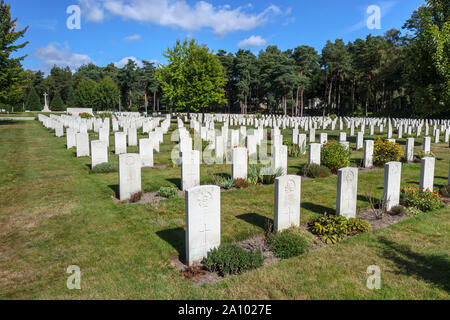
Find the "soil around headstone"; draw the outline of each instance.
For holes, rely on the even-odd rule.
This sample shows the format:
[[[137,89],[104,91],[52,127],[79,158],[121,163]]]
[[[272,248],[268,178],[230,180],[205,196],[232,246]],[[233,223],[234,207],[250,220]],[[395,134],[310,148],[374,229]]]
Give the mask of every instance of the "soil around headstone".
[[[140,200],[136,202],[125,201],[121,201],[114,195],[111,196],[113,200],[116,204],[142,204],[153,203],[168,199],[169,198],[163,197],[158,195],[157,192],[146,192],[148,193],[143,193],[143,194]],[[178,191],[178,197],[184,197],[184,192],[182,191]]]
[[[190,281],[197,286],[204,284],[209,284],[218,282],[233,276],[233,275],[220,276],[218,273],[207,270],[204,266],[200,265],[190,267],[182,262],[178,255],[170,260],[172,266],[182,274],[185,280]],[[279,258],[275,257],[268,244],[265,238],[265,236],[261,235],[233,243],[249,252],[257,250],[261,251],[264,258],[263,266],[267,266],[279,262]]]
[[[362,211],[357,212],[356,217],[361,219],[371,224],[371,229],[374,230],[386,227],[390,225],[394,224],[406,219],[410,218],[411,216],[404,214],[403,215],[399,214],[395,214],[390,212],[386,213],[383,213],[382,210],[377,210],[376,214],[372,209],[360,210]]]

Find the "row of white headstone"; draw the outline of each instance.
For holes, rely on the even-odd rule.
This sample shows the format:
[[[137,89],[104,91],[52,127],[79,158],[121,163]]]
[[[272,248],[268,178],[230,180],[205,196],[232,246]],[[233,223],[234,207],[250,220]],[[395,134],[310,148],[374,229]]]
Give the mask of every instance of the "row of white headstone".
[[[186,263],[192,265],[201,262],[207,255],[209,251],[220,246],[221,236],[220,212],[221,208],[220,201],[220,187],[209,186],[196,186],[186,190],[185,204],[186,216]],[[279,232],[292,227],[298,227],[300,223],[301,191],[301,177],[294,175],[285,175],[275,179],[274,208],[274,231]],[[338,175],[336,206],[336,215],[351,218],[356,218],[357,208],[358,168],[347,167],[339,170]],[[385,165],[383,202],[385,210],[390,210],[400,202],[402,162],[390,162]],[[426,157],[421,160],[420,191],[433,190],[435,158]]]

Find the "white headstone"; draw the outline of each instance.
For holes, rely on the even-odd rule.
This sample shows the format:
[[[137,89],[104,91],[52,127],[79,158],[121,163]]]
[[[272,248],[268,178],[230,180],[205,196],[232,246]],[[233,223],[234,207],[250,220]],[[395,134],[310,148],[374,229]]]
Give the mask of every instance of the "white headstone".
[[[321,163],[321,144],[315,143],[313,143],[309,145],[309,155],[308,164],[315,164],[320,165]]]
[[[107,163],[108,161],[108,149],[104,142],[100,141],[101,140],[97,140],[95,141],[91,141],[91,168],[93,168],[97,165],[103,163]]]
[[[132,195],[142,190],[141,183],[141,160],[139,154],[120,154],[119,157],[119,181],[120,199],[121,201],[130,199]]]
[[[428,190],[432,192],[433,191],[434,181],[435,159],[436,158],[430,157],[425,157],[421,159],[421,166],[420,179],[419,188],[420,192],[422,192]]]
[[[77,157],[88,157],[90,156],[89,143],[89,135],[86,133],[77,133],[76,136],[76,143],[77,153]]]
[[[117,155],[127,153],[126,134],[123,132],[115,132],[115,154]]]
[[[275,211],[274,216],[274,230],[278,232],[291,227],[300,225],[300,209],[301,187],[301,177],[294,175],[285,175],[275,179],[275,203],[274,207]]]
[[[139,142],[139,154],[141,159],[141,163],[142,167],[153,167],[154,165],[153,148],[153,144],[151,140],[149,139],[140,139]]]
[[[67,149],[69,149],[76,146],[76,132],[74,129],[70,128],[69,127],[66,131],[66,139]]]
[[[363,159],[364,164],[364,168],[371,168],[373,165],[373,159],[374,145],[374,141],[372,140],[365,140],[364,143],[364,161]]]
[[[197,186],[187,190],[185,198],[186,216],[186,264],[193,265],[200,263],[207,255],[209,251],[220,246],[221,237],[220,222],[220,187],[216,186]]]
[[[414,159],[414,138],[407,138],[406,141],[406,150],[405,155],[406,153],[406,158],[407,162],[412,162]]]
[[[182,163],[181,168],[181,179],[182,187],[181,185],[183,191],[200,185],[200,152],[197,150],[191,150],[181,154]]]
[[[338,170],[338,185],[337,194],[336,211],[336,215],[340,216],[344,216],[348,218],[355,218],[356,216],[357,193],[358,175],[358,169],[351,167],[347,167]]]
[[[401,162],[389,162],[385,164],[384,181],[384,196],[383,198],[385,206],[388,211],[393,207],[398,205],[400,200],[401,171],[402,167]]]
[[[247,172],[248,160],[247,149],[245,148],[234,148],[232,152],[232,176],[234,180],[237,179],[247,179]]]
[[[128,146],[137,146],[137,129],[134,127],[128,129]]]

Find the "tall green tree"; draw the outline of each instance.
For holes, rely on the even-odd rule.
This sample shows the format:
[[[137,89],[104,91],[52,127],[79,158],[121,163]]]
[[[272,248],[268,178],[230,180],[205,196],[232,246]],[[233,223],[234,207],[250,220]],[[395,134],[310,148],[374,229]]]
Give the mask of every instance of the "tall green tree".
[[[295,48],[292,56],[295,61],[296,68],[299,76],[296,94],[296,104],[295,115],[303,117],[304,107],[304,92],[311,81],[310,76],[315,72],[319,72],[319,62],[320,56],[317,52],[313,47],[303,45]],[[299,95],[300,97],[300,114],[299,111]]]
[[[146,115],[148,113],[149,97],[152,96],[153,104],[153,111],[156,112],[156,105],[157,95],[159,87],[159,84],[157,80],[155,75],[156,71],[156,67],[154,63],[147,61],[143,61],[143,68],[140,69],[139,81],[141,85],[142,90],[144,93],[144,103]]]
[[[96,105],[96,89],[97,85],[95,81],[88,79],[87,80],[83,80],[77,87],[74,94],[75,96],[75,100],[77,107],[82,108],[91,108],[95,109]]]
[[[414,104],[423,106],[421,111],[425,115],[447,112],[450,101],[450,2],[446,0],[427,0],[427,4],[421,7],[413,13],[412,17],[406,23],[404,27],[413,33],[406,50],[406,58],[407,62],[406,71],[406,75],[407,81],[410,85],[410,91]]]
[[[130,59],[127,63],[123,68],[119,69],[117,76],[118,81],[121,95],[121,100],[119,105],[119,109],[121,109],[122,104],[128,106],[128,110],[131,111],[133,102],[133,92],[136,86],[137,86],[137,82],[139,78],[138,67],[135,61]]]
[[[166,96],[178,110],[184,110],[194,112],[203,111],[206,109],[226,103],[224,89],[227,79],[219,58],[215,55],[204,45],[197,44],[195,40],[187,41],[182,42],[178,40],[174,48],[168,50],[163,54],[169,61],[168,65],[159,70],[156,75]]]
[[[37,94],[35,89],[34,86],[31,86],[31,87],[28,94],[27,100],[25,106],[26,110],[35,111],[41,111],[42,107],[39,97]]]
[[[327,105],[324,104],[323,115],[325,115],[326,109],[326,105],[331,109],[333,105],[337,107],[338,111],[341,105],[341,99],[344,95],[342,91],[342,84],[345,76],[351,66],[351,60],[348,48],[345,44],[342,39],[336,39],[335,43],[328,41],[322,51],[321,64],[324,69],[326,76],[326,86],[327,94],[326,92]],[[333,104],[332,97],[333,89],[335,94],[335,99]]]
[[[118,88],[115,82],[109,77],[104,77],[98,84],[95,89],[95,100],[96,110],[113,110],[115,111],[118,106],[120,97],[120,93]]]
[[[50,110],[55,111],[65,111],[66,109],[66,107],[63,101],[59,92],[56,92],[54,95],[53,99],[51,101],[50,106]]]
[[[26,56],[24,56],[13,58],[12,54],[25,47],[28,43],[15,44],[19,38],[23,37],[28,28],[28,27],[16,32],[17,18],[12,20],[10,9],[10,5],[3,0],[1,0],[0,5],[0,90],[0,103],[4,104],[13,105],[17,104],[23,98],[26,85],[26,74],[22,68],[21,63]]]
[[[251,100],[253,96],[256,96],[256,89],[259,82],[259,68],[256,56],[252,52],[248,50],[244,50],[240,49],[236,54],[234,61],[233,68],[233,77],[234,85],[237,91],[237,97],[240,106],[240,110],[242,114],[246,114],[248,111],[248,106],[249,100]]]

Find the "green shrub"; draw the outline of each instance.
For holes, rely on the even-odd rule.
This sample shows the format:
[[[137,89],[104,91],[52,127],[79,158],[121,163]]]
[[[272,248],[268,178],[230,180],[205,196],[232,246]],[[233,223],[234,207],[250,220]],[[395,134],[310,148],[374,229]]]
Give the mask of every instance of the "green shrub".
[[[416,155],[415,153],[415,158],[419,160],[420,160],[425,157],[432,157],[436,158],[435,154],[434,153],[430,151],[429,153],[426,153],[422,150],[420,150]]]
[[[400,161],[404,155],[402,148],[396,143],[391,142],[387,140],[383,140],[378,137],[374,143],[374,150],[373,157],[374,165],[379,167],[383,167],[387,162],[396,161]]]
[[[301,151],[302,151],[299,145],[291,142],[285,142],[284,145],[286,145],[288,150],[288,152],[287,152],[289,157],[300,157],[301,153],[302,155]]]
[[[269,166],[261,169],[260,173],[261,177],[261,183],[266,185],[273,184],[276,178],[282,176],[283,174],[284,173],[282,168],[278,168],[274,170],[271,166]]]
[[[292,257],[298,256],[307,251],[308,250],[308,246],[306,241],[301,235],[293,233],[289,230],[284,230],[283,232],[271,235],[268,240],[268,242],[275,256],[281,259],[286,259]]]
[[[331,170],[328,168],[324,166],[320,166],[316,164],[308,164],[302,167],[302,175],[313,178],[322,178],[327,177],[331,175]]]
[[[350,150],[348,150],[336,140],[332,140],[324,146],[321,151],[321,164],[326,167],[330,169],[333,173],[337,173],[339,169],[350,166]]]
[[[159,196],[167,198],[176,198],[178,195],[178,189],[174,187],[162,187],[158,190],[157,195]]]
[[[405,207],[401,205],[397,205],[397,206],[392,207],[390,211],[396,215],[403,215],[408,214],[408,209]]]
[[[316,220],[310,224],[311,230],[312,233],[319,236],[322,241],[326,243],[336,243],[341,240],[346,236],[350,236],[369,231],[370,229],[370,223],[358,218],[353,218],[347,219],[346,217],[342,216],[324,215]]]
[[[119,168],[118,163],[113,163],[110,162],[106,163],[102,163],[97,165],[93,168],[92,168],[91,172],[94,173],[100,174],[101,173],[107,173],[118,172]]]
[[[409,207],[413,207],[418,209],[424,212],[432,211],[443,207],[443,203],[439,194],[438,191],[429,191],[427,190],[423,192],[419,192],[419,188],[408,187],[401,189],[401,202],[403,206]]]
[[[89,119],[94,117],[90,114],[85,112],[84,113],[80,113],[79,116],[80,117],[83,119]]]
[[[234,244],[226,244],[210,251],[205,259],[204,258],[203,264],[210,272],[217,272],[222,276],[229,274],[238,274],[248,270],[255,269],[261,266],[264,260],[261,251],[249,252]]]
[[[413,216],[418,215],[423,213],[420,209],[413,207],[408,207],[410,208],[406,208],[406,213],[409,215]]]
[[[234,187],[235,187],[235,185],[234,180],[230,177],[226,176],[214,175],[213,178],[213,184],[214,184],[226,190],[228,190]]]
[[[248,171],[247,180],[249,184],[254,185],[259,184],[262,179],[261,175],[260,174],[260,169],[258,166],[254,165],[250,165],[248,169]]]

